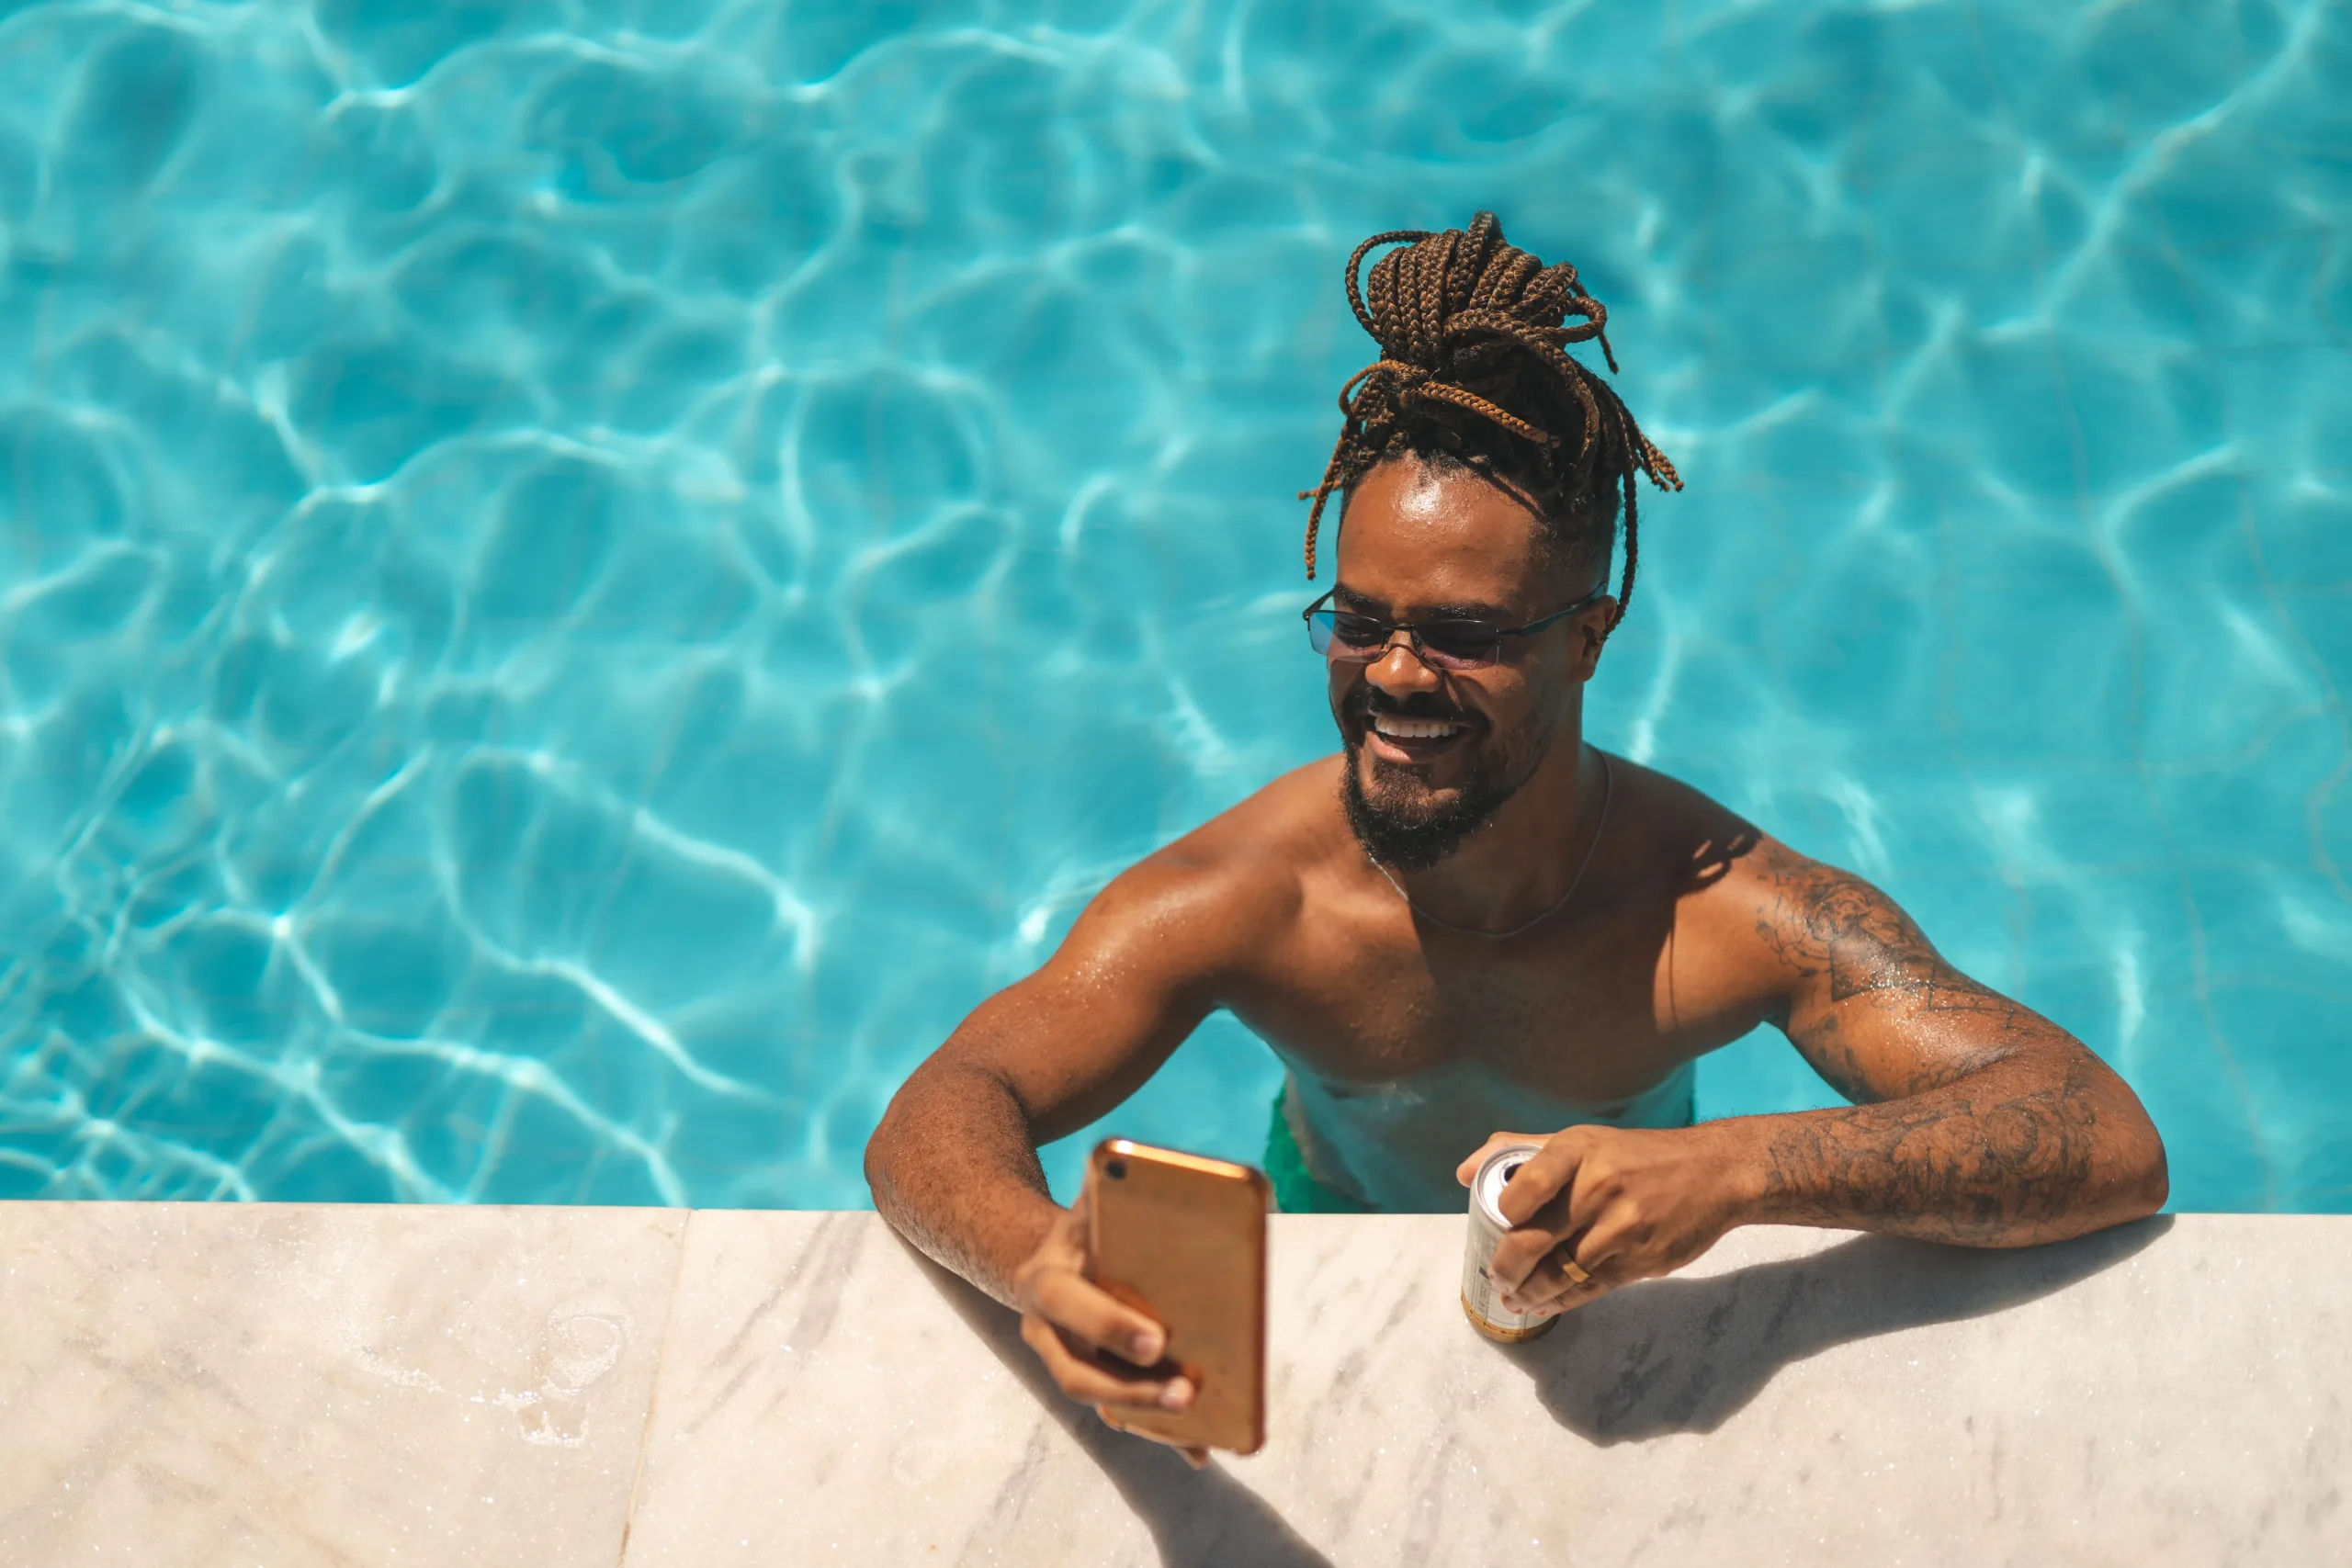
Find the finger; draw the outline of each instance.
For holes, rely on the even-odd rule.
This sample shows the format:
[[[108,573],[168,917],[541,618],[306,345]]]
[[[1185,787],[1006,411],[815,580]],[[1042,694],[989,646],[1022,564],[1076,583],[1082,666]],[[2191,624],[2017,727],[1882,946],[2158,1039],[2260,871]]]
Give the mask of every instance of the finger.
[[[1520,1300],[1521,1311],[1565,1292],[1585,1287],[1592,1279],[1605,1275],[1604,1285],[1623,1284],[1623,1254],[1627,1237],[1626,1217],[1613,1211],[1597,1222],[1552,1239],[1554,1234],[1531,1227],[1508,1233],[1498,1247],[1498,1263],[1489,1268],[1503,1283],[1503,1293]],[[1513,1270],[1507,1279],[1499,1270],[1504,1262]],[[1509,1258],[1499,1257],[1509,1247]]]
[[[1075,1352],[1052,1324],[1034,1315],[1023,1319],[1021,1337],[1039,1357],[1062,1391],[1072,1399],[1090,1404],[1121,1406],[1139,1413],[1148,1410],[1182,1410],[1190,1404],[1194,1392],[1191,1381],[1181,1376],[1165,1380],[1123,1373]]]
[[[1184,1457],[1183,1461],[1194,1470],[1205,1470],[1209,1461],[1209,1450],[1184,1443],[1174,1443],[1151,1432],[1140,1432],[1110,1412],[1108,1405],[1093,1405],[1093,1411],[1113,1432],[1124,1432],[1128,1437],[1140,1437],[1155,1443],[1165,1443]]]
[[[1530,1314],[1541,1318],[1552,1318],[1585,1307],[1619,1288],[1618,1284],[1595,1280],[1587,1285],[1577,1288],[1528,1310]]]
[[[1500,1292],[1500,1300],[1508,1311],[1525,1312],[1545,1303],[1582,1282],[1571,1278],[1563,1266],[1564,1252],[1555,1250],[1538,1257],[1521,1277],[1504,1287]],[[1588,1271],[1585,1281],[1592,1278]]]
[[[1497,1199],[1497,1206],[1507,1222],[1514,1227],[1533,1223],[1539,1211],[1563,1193],[1570,1192],[1586,1152],[1586,1140],[1573,1128],[1552,1136],[1539,1151],[1515,1171]]]
[[[1162,1325],[1073,1272],[1056,1272],[1038,1280],[1034,1306],[1038,1314],[1093,1348],[1106,1350],[1141,1368],[1157,1364],[1165,1351],[1166,1337]]]
[[[1164,1380],[1128,1373],[1075,1350],[1048,1325],[1034,1335],[1023,1334],[1064,1393],[1079,1403],[1113,1406],[1136,1414],[1155,1411],[1179,1412],[1190,1405],[1195,1391],[1189,1380],[1180,1377]]]
[[[1530,1223],[1513,1227],[1499,1237],[1488,1266],[1490,1276],[1506,1291],[1521,1288],[1555,1251],[1578,1235],[1579,1224],[1572,1216],[1572,1203],[1563,1197],[1539,1212]]]
[[[1192,1468],[1198,1470],[1206,1467],[1209,1452],[1204,1448],[1175,1443],[1148,1432],[1139,1430],[1128,1425],[1105,1407],[1097,1407],[1098,1417],[1106,1425],[1118,1431],[1164,1444],[1175,1450]]]
[[[1498,1242],[1489,1272],[1509,1286],[1521,1283],[1555,1246],[1598,1229],[1621,1235],[1626,1217],[1622,1201],[1623,1194],[1604,1151],[1594,1151],[1575,1128],[1559,1134],[1539,1158],[1549,1160],[1557,1149],[1575,1161],[1559,1190],[1512,1226]],[[1507,1201],[1527,1183],[1526,1193],[1538,1192],[1547,1177],[1541,1170],[1532,1179],[1524,1168],[1503,1192]],[[1599,1256],[1605,1258],[1619,1250],[1613,1244],[1603,1247]]]
[[[1658,1270],[1642,1264],[1643,1251],[1635,1245],[1636,1230],[1633,1217],[1621,1208],[1604,1214],[1602,1218],[1545,1254],[1515,1290],[1504,1292],[1521,1302],[1516,1311],[1568,1310]]]
[[[1571,1259],[1561,1250],[1545,1257],[1518,1286],[1502,1293],[1506,1309],[1517,1312],[1559,1312],[1583,1305],[1623,1282],[1612,1270],[1603,1267],[1586,1269],[1579,1261],[1574,1272],[1566,1267]]]
[[[1532,1226],[1513,1229],[1499,1238],[1488,1265],[1489,1277],[1506,1292],[1519,1288],[1563,1238],[1550,1230]]]
[[[1456,1171],[1457,1181],[1466,1188],[1475,1179],[1477,1171],[1495,1152],[1512,1144],[1534,1143],[1541,1144],[1545,1140],[1544,1135],[1498,1132],[1491,1134],[1480,1147],[1458,1165]]]

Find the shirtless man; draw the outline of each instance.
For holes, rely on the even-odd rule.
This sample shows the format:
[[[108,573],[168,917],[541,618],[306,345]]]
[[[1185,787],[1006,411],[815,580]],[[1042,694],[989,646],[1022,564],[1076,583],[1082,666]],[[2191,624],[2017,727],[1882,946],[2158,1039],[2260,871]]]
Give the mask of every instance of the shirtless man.
[[[1605,315],[1566,266],[1541,268],[1481,213],[1467,231],[1377,236],[1350,258],[1347,292],[1383,355],[1342,394],[1347,421],[1308,525],[1308,574],[1324,495],[1343,497],[1336,588],[1309,613],[1344,750],[1288,775],[1119,876],[1094,900],[1043,969],[984,1002],[899,1090],[867,1149],[866,1169],[881,1213],[926,1252],[1023,1314],[1023,1336],[1067,1393],[1104,1412],[1183,1407],[1194,1391],[1161,1371],[1159,1326],[1086,1282],[1081,1217],[1051,1201],[1035,1149],[1104,1114],[1140,1087],[1213,1009],[1227,1008],[1271,1045],[1288,1071],[1267,1156],[1283,1207],[1460,1211],[1468,1175],[1497,1139],[1544,1142],[1502,1198],[1510,1229],[1492,1264],[1509,1308],[1555,1313],[1692,1261],[1732,1226],[1760,1222],[1858,1228],[1970,1246],[2013,1247],[2067,1237],[2154,1213],[2168,1192],[2162,1144],[2132,1090],[2066,1032],[1955,971],[1883,892],[1788,849],[1694,790],[1585,743],[1580,698],[1633,589],[1636,476],[1679,484],[1602,379],[1563,349],[1600,336]],[[1853,1105],[1691,1124],[1692,1063],[1769,1021]],[[1622,586],[1607,591],[1620,515],[1627,543]],[[1356,269],[1369,249],[1409,240],[1383,256],[1360,294]]]

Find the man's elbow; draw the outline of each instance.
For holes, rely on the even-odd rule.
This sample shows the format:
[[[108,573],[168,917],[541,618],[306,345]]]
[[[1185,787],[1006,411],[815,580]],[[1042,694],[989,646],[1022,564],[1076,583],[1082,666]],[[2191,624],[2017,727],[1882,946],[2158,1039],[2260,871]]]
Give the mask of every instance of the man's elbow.
[[[878,1211],[896,1224],[895,1203],[898,1184],[893,1180],[894,1168],[902,1146],[902,1124],[906,1118],[907,1088],[902,1085],[865,1145],[863,1157],[863,1172]]]
[[[2101,1224],[2120,1224],[2146,1217],[2160,1211],[2170,1197],[2167,1156],[2160,1135],[2143,1108],[2134,1102],[2129,1108],[2131,1114],[2117,1119],[2122,1123],[2106,1149],[2104,1179],[2094,1187],[2101,1200],[2097,1205]]]
[[[864,1146],[862,1164],[863,1174],[878,1209],[882,1207],[885,1200],[887,1156],[885,1152],[886,1126],[878,1124]]]
[[[2161,1137],[2152,1122],[2146,1122],[2143,1115],[2141,1135],[2133,1140],[2127,1187],[2130,1205],[2129,1218],[2140,1218],[2159,1212],[2169,1199],[2169,1179],[2167,1156]]]
[[[965,1068],[942,1066],[935,1059],[920,1066],[897,1090],[864,1146],[863,1171],[877,1210],[893,1224],[904,1230],[903,1218],[938,1187],[942,1152],[962,1147],[970,1137],[974,1108],[986,1102],[965,1078]]]

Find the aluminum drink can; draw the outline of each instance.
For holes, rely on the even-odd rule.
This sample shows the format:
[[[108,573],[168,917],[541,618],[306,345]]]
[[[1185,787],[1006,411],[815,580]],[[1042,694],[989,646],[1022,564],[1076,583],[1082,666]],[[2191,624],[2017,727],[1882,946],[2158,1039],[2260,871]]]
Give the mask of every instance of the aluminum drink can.
[[[1499,1148],[1483,1162],[1470,1186],[1468,1233],[1461,1294],[1463,1310],[1472,1325],[1489,1338],[1507,1343],[1528,1341],[1552,1330],[1558,1317],[1509,1312],[1499,1305],[1500,1288],[1492,1280],[1487,1269],[1498,1245],[1510,1227],[1498,1204],[1504,1187],[1518,1168],[1540,1152],[1541,1145],[1522,1142]]]

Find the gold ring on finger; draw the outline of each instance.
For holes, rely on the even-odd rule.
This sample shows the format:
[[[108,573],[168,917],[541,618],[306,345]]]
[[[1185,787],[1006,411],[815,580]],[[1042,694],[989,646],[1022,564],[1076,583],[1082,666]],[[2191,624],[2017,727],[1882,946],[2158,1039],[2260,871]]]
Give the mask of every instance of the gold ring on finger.
[[[1571,1282],[1579,1286],[1589,1283],[1591,1278],[1590,1273],[1577,1263],[1574,1257],[1564,1248],[1556,1256],[1562,1269]]]

